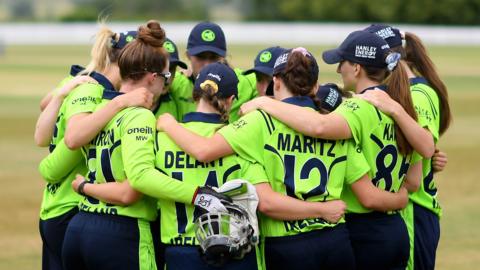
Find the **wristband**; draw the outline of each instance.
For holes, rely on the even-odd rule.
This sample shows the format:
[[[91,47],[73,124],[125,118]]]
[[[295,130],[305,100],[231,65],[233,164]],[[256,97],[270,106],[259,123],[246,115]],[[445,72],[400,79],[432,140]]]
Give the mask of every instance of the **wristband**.
[[[84,192],[84,188],[85,184],[89,183],[88,181],[84,180],[80,185],[79,183],[78,190],[77,188],[79,194],[80,194],[84,196],[86,196],[86,194]]]

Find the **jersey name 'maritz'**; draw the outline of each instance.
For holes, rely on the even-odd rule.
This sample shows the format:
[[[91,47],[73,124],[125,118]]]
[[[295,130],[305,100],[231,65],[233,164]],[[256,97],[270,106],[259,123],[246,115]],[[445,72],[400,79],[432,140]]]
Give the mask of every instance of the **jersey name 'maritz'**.
[[[238,155],[252,162],[257,162],[264,167],[271,186],[273,190],[300,200],[321,202],[339,199],[345,182],[351,184],[367,173],[369,169],[361,151],[357,151],[352,141],[332,141],[313,138],[299,133],[262,111],[256,111],[246,115],[230,125],[223,128],[219,131]],[[318,218],[294,221],[282,221],[270,218],[264,215],[260,215],[261,233],[267,237],[293,235],[335,225]],[[305,97],[294,97],[286,101],[302,106],[308,106],[313,108],[313,101]]]

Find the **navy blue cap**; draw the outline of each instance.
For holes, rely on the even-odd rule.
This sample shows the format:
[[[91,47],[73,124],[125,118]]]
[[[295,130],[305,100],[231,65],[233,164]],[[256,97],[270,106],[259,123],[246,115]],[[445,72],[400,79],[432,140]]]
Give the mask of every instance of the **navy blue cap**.
[[[326,83],[328,84],[320,85],[316,93],[316,97],[320,100],[321,104],[321,107],[329,112],[333,111],[341,104],[342,100],[342,96],[340,91],[337,85],[332,83]]]
[[[276,59],[287,49],[277,46],[275,47],[271,47],[261,50],[256,57],[254,61],[254,67],[250,69],[243,72],[244,76],[245,75],[255,72],[259,72],[269,76],[273,76],[273,69]]]
[[[212,63],[202,68],[195,81],[194,90],[202,90],[206,85],[210,85],[214,89],[216,89],[216,94],[218,97],[225,98],[229,97],[233,95],[238,97],[238,79],[233,69],[222,63],[216,62],[217,63]]]
[[[226,42],[224,33],[220,26],[214,23],[208,22],[201,22],[194,27],[190,33],[188,40],[187,47],[187,51],[189,55],[197,55],[203,52],[212,52],[217,54],[225,58],[226,52]]]
[[[389,52],[390,48],[387,42],[375,34],[365,31],[356,31],[349,34],[339,47],[335,49],[323,52],[322,57],[327,64],[334,64],[346,60],[367,66],[381,67],[385,67],[388,65],[385,61],[386,53]]]
[[[137,31],[127,31],[125,32],[119,33],[119,37],[118,41],[114,39],[112,39],[112,47],[117,49],[121,49],[127,45],[127,44],[137,38]]]
[[[184,62],[179,59],[178,49],[176,45],[171,39],[167,38],[163,44],[163,48],[169,53],[169,60],[170,64],[175,64],[183,68],[183,69],[187,69],[189,67]]]
[[[385,40],[391,48],[397,47],[402,45],[402,39],[401,34],[399,29],[391,27],[391,26],[380,24],[373,24],[363,30],[368,32],[373,33],[379,36]]]
[[[313,78],[316,80],[318,79],[319,69],[318,64],[314,56],[304,48],[302,47],[297,47],[299,48],[290,49],[285,51],[276,59],[273,70],[273,74],[275,75],[280,73],[285,70],[285,69],[287,65],[290,54],[294,52],[299,52],[311,60],[311,63],[310,70]]]

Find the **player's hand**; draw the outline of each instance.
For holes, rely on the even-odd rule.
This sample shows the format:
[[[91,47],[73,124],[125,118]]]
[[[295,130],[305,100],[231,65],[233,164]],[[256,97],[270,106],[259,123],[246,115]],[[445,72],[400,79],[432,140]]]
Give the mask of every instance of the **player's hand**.
[[[321,218],[322,218],[331,223],[337,223],[343,216],[345,212],[347,206],[346,203],[341,200],[331,200],[333,201],[321,202],[322,206],[322,212]]]
[[[157,130],[160,131],[164,131],[165,129],[165,127],[167,127],[171,125],[176,124],[178,123],[176,119],[170,114],[168,113],[163,113],[165,114],[160,115],[157,120]]]
[[[60,89],[57,93],[57,95],[64,98],[65,97],[74,89],[81,84],[86,83],[98,83],[96,80],[91,77],[86,75],[81,75],[83,76],[78,76],[74,78],[67,83],[62,87]]]
[[[388,93],[382,90],[375,88],[376,89],[370,91],[366,91],[365,93],[357,95],[354,95],[354,97],[360,98],[368,102],[384,113],[388,115],[391,115],[399,108],[397,107],[401,105],[398,103],[389,96]]]
[[[440,149],[435,149],[435,152],[432,158],[432,164],[434,172],[440,172],[444,170],[448,162],[448,158],[446,153],[439,150]]]
[[[149,109],[152,107],[153,103],[153,93],[152,93],[144,87],[141,87],[122,95],[120,95],[114,98],[114,101],[118,102],[121,108],[134,107],[143,107]]]
[[[261,109],[263,104],[267,102],[271,101],[271,98],[266,96],[261,96],[263,97],[258,97],[242,104],[240,108],[239,113],[240,115],[244,115],[252,111],[259,109]]]
[[[73,180],[71,184],[73,189],[74,189],[74,191],[78,193],[78,188],[81,183],[85,181],[85,178],[81,175],[77,174],[75,179]]]
[[[195,206],[199,207],[208,212],[216,213],[217,212],[227,212],[227,210],[223,204],[221,200],[225,201],[232,202],[231,198],[216,191],[212,188],[207,186],[198,187],[195,195],[192,201]]]

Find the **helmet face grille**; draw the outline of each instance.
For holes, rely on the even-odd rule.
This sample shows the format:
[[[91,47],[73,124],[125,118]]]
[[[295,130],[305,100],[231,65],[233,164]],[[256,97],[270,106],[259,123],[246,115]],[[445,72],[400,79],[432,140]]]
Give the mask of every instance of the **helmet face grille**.
[[[224,204],[229,212],[206,213],[198,217],[195,222],[195,231],[196,237],[200,245],[200,251],[207,264],[211,265],[220,266],[227,262],[231,258],[240,259],[252,249],[252,244],[251,238],[253,234],[253,228],[250,226],[247,211],[240,206],[232,203],[225,202]]]

